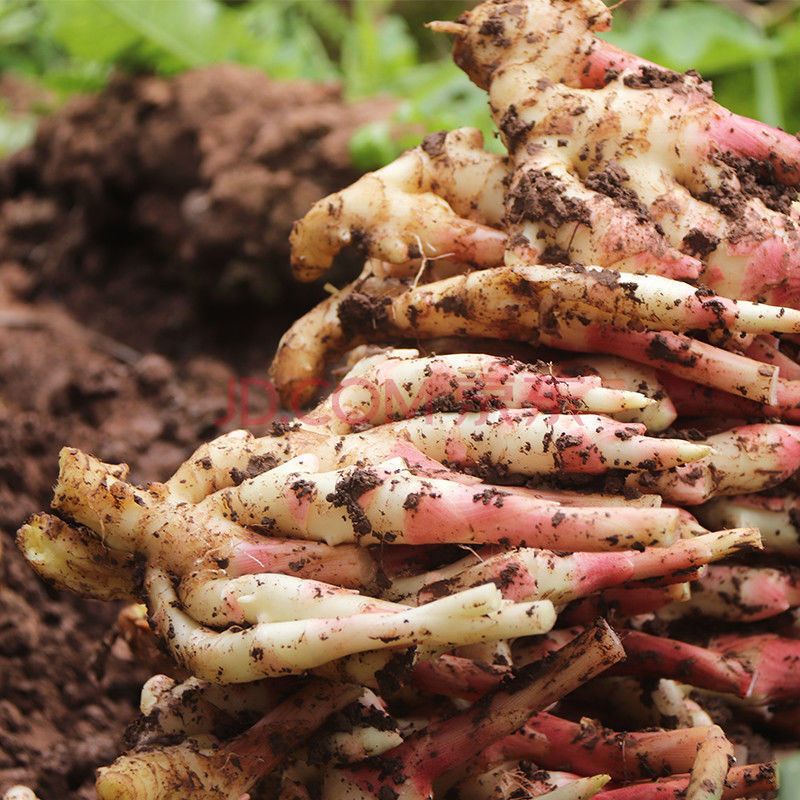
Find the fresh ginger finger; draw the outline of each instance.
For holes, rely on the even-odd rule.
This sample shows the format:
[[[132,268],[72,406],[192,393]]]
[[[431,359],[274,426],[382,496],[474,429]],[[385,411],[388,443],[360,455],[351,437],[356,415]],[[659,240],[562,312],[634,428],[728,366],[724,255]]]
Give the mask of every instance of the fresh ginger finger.
[[[605,675],[631,676],[676,680],[701,688],[723,691],[747,698],[752,690],[753,677],[749,670],[739,662],[721,657],[718,652],[665,637],[650,635],[633,630],[619,629],[617,632],[625,648],[627,656],[626,660],[610,668]],[[532,663],[559,651],[575,634],[575,629],[555,629],[534,640],[520,640],[515,643],[513,649],[514,663],[520,665]]]
[[[583,267],[565,267],[528,264],[513,254],[507,254],[506,264],[515,268],[531,286],[533,291],[549,289],[557,295],[555,309],[562,303],[584,305],[618,316],[626,316],[650,330],[670,330],[681,332],[697,329],[763,333],[777,332],[794,333],[800,331],[800,312],[787,308],[733,300],[698,289],[686,283],[658,275],[646,274],[639,275],[591,266]]]
[[[658,616],[663,619],[702,617],[730,622],[755,622],[775,616],[800,605],[800,583],[792,572],[771,568],[736,565],[716,565],[709,568],[706,574],[692,583],[692,597],[685,603],[676,603],[659,610]]]
[[[753,681],[746,699],[753,705],[779,704],[784,701],[796,700],[800,691],[800,675],[796,667],[800,654],[800,640],[771,634],[759,634],[748,636],[737,634],[722,634],[711,639],[708,648],[729,659],[734,659],[743,664],[753,677]]]
[[[778,784],[776,765],[772,762],[729,768],[720,796],[721,800],[733,800],[750,797],[761,797],[777,790]],[[594,800],[686,800],[690,775],[672,777],[655,782],[635,784],[603,791],[596,795]]]
[[[18,530],[16,542],[28,562],[41,578],[56,588],[101,600],[132,600],[138,596],[136,572],[136,565],[132,554],[107,547],[96,535],[86,529],[70,525],[58,518],[41,512],[33,516]]]
[[[235,578],[217,578],[204,575],[198,579],[192,576],[189,581],[184,580],[179,588],[179,595],[184,608],[196,620],[204,625],[222,627],[232,624],[256,624],[262,622],[279,622],[302,619],[346,616],[382,611],[386,612],[402,610],[395,604],[362,595],[354,590],[342,588],[336,585],[290,575],[268,574],[241,575]]]
[[[596,376],[556,377],[550,372],[521,362],[493,356],[463,353],[421,358],[416,350],[389,350],[359,361],[325,401],[307,416],[305,421],[323,425],[327,431],[341,433],[425,414],[434,410],[475,411],[502,408],[532,408],[552,412],[583,411],[605,413],[644,409],[652,402],[632,390],[604,387]]]
[[[642,422],[649,432],[659,432],[669,427],[676,420],[677,412],[669,396],[658,379],[656,371],[652,368],[613,356],[590,355],[566,360],[560,360],[555,368],[557,374],[569,377],[573,375],[584,376],[595,374],[601,378],[604,386],[640,393],[650,399],[650,405],[637,409],[631,409],[612,413],[615,419],[626,422]]]
[[[690,598],[691,594],[690,583],[682,582],[660,587],[611,588],[572,602],[559,612],[559,622],[567,626],[584,625],[599,616],[617,620],[624,620],[637,615],[650,614],[672,603],[678,603]]]
[[[708,134],[721,150],[734,152],[741,156],[752,158],[769,163],[776,177],[784,183],[792,185],[800,184],[800,143],[795,136],[761,122],[729,112],[718,116],[711,122]]]
[[[406,647],[425,642],[448,649],[461,644],[507,638],[550,629],[555,619],[555,613],[550,602],[505,604],[494,586],[479,587],[418,608],[408,608],[404,611],[381,612],[343,617],[257,624],[242,631],[230,630],[217,632],[200,625],[182,610],[169,577],[160,570],[150,567],[146,581],[151,611],[156,628],[175,659],[193,674],[213,682],[240,683],[265,677],[299,673],[350,654],[383,647]]]
[[[463,275],[395,293],[392,300],[386,292],[372,296],[362,292],[345,296],[336,309],[338,330],[342,330],[341,319],[348,321],[352,345],[354,341],[384,341],[390,337],[474,336],[523,340],[573,351],[605,353],[620,356],[716,388],[774,406],[777,400],[778,368],[671,331],[640,330],[637,321],[627,317],[617,318],[597,308],[561,306],[556,292],[544,287],[539,298],[522,270],[500,267]],[[312,334],[313,348],[305,344],[305,352],[295,359],[295,348],[279,349],[272,373],[281,396],[294,396],[294,402],[318,383],[325,357],[342,348],[343,337]],[[286,334],[285,341],[294,341],[305,324],[302,320]],[[780,314],[777,309],[767,309],[764,314]],[[360,319],[360,326],[350,325],[354,318]]]
[[[385,595],[408,602],[425,602],[438,596],[491,581],[500,587],[504,597],[517,601],[549,598],[554,603],[565,603],[601,589],[634,581],[659,577],[671,582],[682,579],[684,574],[699,566],[760,545],[760,537],[757,528],[717,532],[679,541],[669,547],[651,547],[637,551],[605,553],[575,553],[561,556],[551,551],[521,548],[486,558],[470,556],[429,573],[396,579]]]
[[[382,786],[391,786],[399,800],[417,800],[431,795],[433,781],[440,775],[467,761],[494,741],[517,730],[533,714],[625,656],[611,628],[600,621],[576,638],[549,662],[523,668],[511,681],[505,681],[474,705],[461,712],[433,723],[383,755],[374,764],[364,764],[344,770],[329,770],[323,789],[323,800],[332,800],[343,795],[360,800],[385,797]]]
[[[717,496],[760,491],[781,483],[800,468],[800,427],[767,423],[736,427],[703,440],[715,452],[691,465],[686,465],[659,472],[632,474],[626,479],[628,485],[646,492],[658,492],[665,500],[685,505],[697,505]]]
[[[293,271],[298,280],[315,280],[330,266],[335,255],[348,244],[361,243],[369,256],[393,264],[402,264],[418,258],[436,258],[444,255],[477,267],[493,266],[501,262],[507,238],[504,232],[458,215],[442,194],[452,194],[460,207],[475,210],[478,204],[469,198],[480,196],[487,187],[487,175],[500,200],[506,168],[503,158],[481,151],[482,137],[474,130],[458,137],[456,133],[428,136],[420,146],[406,152],[389,165],[363,176],[353,185],[316,203],[304,218],[295,223],[291,236]],[[457,171],[464,160],[472,170]],[[473,145],[463,154],[468,142]],[[479,153],[480,164],[474,163]],[[438,179],[441,172],[446,180]]]
[[[461,466],[487,465],[505,471],[527,474],[553,473],[564,470],[592,474],[601,474],[611,469],[639,470],[691,462],[704,457],[709,448],[687,441],[651,438],[643,435],[645,426],[615,422],[602,416],[589,414],[573,415],[545,414],[538,412],[509,410],[482,414],[440,414],[385,425],[385,430],[406,437],[429,457]]]
[[[463,483],[415,474],[400,457],[372,467],[365,465],[322,473],[304,467],[314,456],[301,456],[277,469],[210,496],[201,505],[243,525],[264,524],[285,535],[321,541],[340,547],[344,543],[440,544],[449,543],[472,544],[505,543],[571,550],[619,549],[632,546],[672,543],[679,534],[680,512],[676,509],[625,507],[613,509],[576,506],[566,507],[539,499],[531,492],[511,492],[485,483]],[[286,571],[264,566],[257,571]]]
[[[800,513],[800,498],[794,493],[785,491],[779,496],[752,494],[716,498],[701,506],[695,510],[699,519],[711,527],[746,526],[754,526],[760,529],[764,546],[767,551],[781,553],[794,559],[800,558],[800,533],[797,528],[796,522]]]
[[[708,739],[700,745],[695,762],[690,772],[690,777],[685,796],[687,800],[721,800],[725,786],[725,782],[729,771],[735,762],[732,743],[728,740],[721,728],[715,725]]]
[[[321,542],[302,541],[270,535],[249,540],[236,542],[231,549],[226,574],[230,577],[263,573],[280,573],[333,584],[348,589],[358,589],[375,586],[378,570],[378,565],[368,549],[349,544],[331,546]]]
[[[535,304],[531,299],[532,290],[523,269],[503,267],[448,279],[408,290],[393,300],[381,323],[386,331],[408,336],[463,335],[485,335],[503,339],[527,339],[563,349],[604,353],[624,357],[688,379],[762,402],[774,404],[777,397],[777,368],[670,331],[639,331],[633,321],[617,327],[612,317],[595,309],[591,315],[558,308],[558,298],[550,291]]]
[[[496,759],[507,758],[530,760],[545,769],[565,770],[579,774],[607,773],[613,780],[626,782],[658,775],[689,772],[695,760],[697,748],[710,734],[711,726],[701,726],[677,730],[620,732],[605,728],[597,721],[584,718],[578,723],[565,720],[546,712],[541,712],[531,717],[521,729],[486,749],[479,757],[482,762],[490,763]]]
[[[294,749],[300,745],[332,714],[357,699],[363,690],[356,685],[333,684],[321,679],[313,679],[296,693],[267,713],[260,721],[234,739],[219,743],[212,739],[195,743],[191,739],[179,744],[121,756],[111,766],[99,770],[96,785],[99,800],[166,800],[180,795],[207,800],[246,797],[249,789],[262,777],[271,773]]]

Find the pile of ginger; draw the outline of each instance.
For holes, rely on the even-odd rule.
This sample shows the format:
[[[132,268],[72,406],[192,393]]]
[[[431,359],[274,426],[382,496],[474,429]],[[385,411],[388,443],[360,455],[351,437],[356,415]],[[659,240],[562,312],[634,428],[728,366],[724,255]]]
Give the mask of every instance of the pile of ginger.
[[[18,544],[42,578],[91,598],[137,602],[125,616],[130,645],[160,671],[146,683],[130,750],[97,775],[102,800],[172,798],[316,800],[693,799],[760,797],[776,788],[775,769],[742,733],[754,727],[774,740],[800,733],[799,527],[800,416],[800,141],[715,105],[710,86],[695,73],[677,74],[614,48],[595,35],[611,26],[611,13],[599,0],[487,0],[457,21],[431,24],[455,39],[455,61],[485,91],[507,154],[490,154],[472,128],[434,134],[394,162],[316,204],[292,231],[293,267],[299,280],[317,279],[347,245],[363,248],[362,274],[295,323],[283,338],[270,373],[286,406],[311,405],[297,421],[260,438],[238,430],[201,446],[166,483],[131,486],[125,468],[65,447],[51,513],[36,514],[18,533]],[[345,374],[332,394],[317,396],[335,360]]]

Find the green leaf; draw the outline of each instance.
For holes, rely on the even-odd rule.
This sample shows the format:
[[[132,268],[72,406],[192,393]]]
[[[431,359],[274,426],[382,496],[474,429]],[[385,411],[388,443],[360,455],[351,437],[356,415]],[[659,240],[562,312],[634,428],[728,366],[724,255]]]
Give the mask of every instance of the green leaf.
[[[778,55],[782,47],[775,41],[770,39],[756,26],[723,6],[687,0],[674,6],[630,19],[621,18],[618,26],[603,37],[621,47],[655,62],[680,71],[695,69],[704,74],[750,65],[754,62]]]
[[[796,800],[800,795],[800,754],[794,754],[783,759],[779,763],[779,770],[780,786],[778,794],[778,800]]]
[[[383,92],[394,93],[394,85],[418,62],[416,45],[403,19],[395,15],[383,16],[384,3],[371,0],[358,0],[354,6],[355,20],[342,45],[342,70],[348,95],[353,98],[365,97]]]

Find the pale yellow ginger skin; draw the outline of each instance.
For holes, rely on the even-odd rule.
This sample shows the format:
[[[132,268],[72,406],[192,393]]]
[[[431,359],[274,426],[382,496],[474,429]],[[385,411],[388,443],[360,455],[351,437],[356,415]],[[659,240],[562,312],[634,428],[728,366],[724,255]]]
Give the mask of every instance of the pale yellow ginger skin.
[[[201,800],[242,800],[249,782],[236,761],[232,761],[227,754],[218,754],[215,748],[217,742],[211,737],[188,738],[180,744],[121,756],[110,766],[99,770],[95,788],[100,800],[182,800],[187,797],[185,787],[192,786],[192,797]]]
[[[499,226],[503,213],[503,180],[507,174],[506,159],[483,150],[482,134],[476,129],[465,128],[429,136],[424,142],[384,168],[367,174],[351,186],[316,203],[303,219],[296,223],[291,236],[293,252],[292,261],[295,276],[301,280],[313,280],[327,270],[336,254],[346,245],[357,242],[363,246],[369,256],[396,265],[418,262],[420,258],[453,257],[475,266],[491,266],[500,263],[505,245],[505,234],[488,226]]]
[[[270,372],[280,396],[292,409],[309,400],[320,384],[325,358],[359,342],[381,342],[393,338],[480,337],[517,340],[581,351],[610,352],[601,331],[608,328],[623,340],[616,348],[624,351],[625,333],[672,331],[681,335],[701,327],[714,333],[730,326],[744,332],[798,331],[800,311],[703,295],[688,284],[660,276],[642,275],[589,268],[584,271],[526,264],[510,253],[508,266],[482,270],[408,288],[374,278],[360,279],[301,318],[282,338]],[[698,354],[693,362],[683,365],[676,356],[666,366],[681,376],[765,403],[775,403],[778,367],[687,338]],[[343,323],[356,296],[357,306],[367,316],[362,325],[346,332]]]
[[[559,362],[556,369],[562,374],[573,374],[576,369],[582,374],[586,371],[600,375],[604,386],[635,392],[649,398],[651,403],[639,409],[631,409],[612,413],[613,418],[625,422],[640,422],[646,426],[648,432],[659,432],[668,428],[677,419],[677,412],[673,403],[659,380],[655,370],[645,365],[637,364],[615,356],[590,355]]]
[[[432,357],[420,357],[419,351],[389,349],[381,353],[362,358],[351,368],[333,392],[303,419],[305,426],[319,427],[328,432],[344,434],[366,427],[375,427],[390,421],[428,413],[452,396],[455,407],[463,402],[466,411],[475,406],[487,408],[507,407],[511,408],[538,407],[530,399],[532,386],[540,381],[547,388],[548,400],[558,409],[614,414],[631,409],[638,411],[654,402],[636,392],[597,386],[578,387],[531,369],[519,362],[510,364],[507,359],[472,353],[451,354]]]
[[[482,3],[466,15],[463,27],[444,30],[456,33],[455,59],[476,84],[488,90],[491,110],[511,155],[514,172],[508,206],[510,234],[520,252],[536,259],[545,246],[558,247],[570,260],[606,266],[636,265],[635,271],[676,270],[684,277],[698,277],[694,269],[702,269],[702,280],[723,295],[754,298],[776,292],[796,297],[797,280],[785,271],[797,268],[798,237],[791,216],[766,207],[760,198],[746,196],[735,218],[727,216],[706,199],[715,192],[732,193],[742,190],[737,175],[717,157],[724,151],[742,148],[766,159],[766,151],[779,167],[798,156],[797,146],[777,131],[731,115],[710,100],[710,88],[695,75],[678,75],[620,52],[598,40],[593,33],[610,28],[610,13],[599,0],[528,0],[524,2]],[[559,214],[523,209],[526,195],[532,187],[555,187],[565,206]],[[784,267],[760,267],[752,257],[756,242],[771,237],[788,256]],[[704,266],[677,250],[699,230],[710,244]],[[614,178],[632,197],[631,208],[604,193],[597,180],[611,167]],[[648,68],[655,68],[658,80],[650,84],[643,79]],[[744,230],[753,247],[737,246]],[[797,168],[789,164],[784,169],[795,183]]]
[[[150,607],[156,629],[161,632],[173,657],[195,675],[216,683],[241,683],[265,677],[299,673],[354,653],[386,647],[408,647],[422,641],[446,650],[464,644],[540,634],[550,629],[555,621],[555,612],[551,602],[507,603],[493,585],[477,587],[416,608],[324,619],[296,620],[277,623],[258,623],[242,631],[217,631],[202,626],[183,611],[169,579],[162,570],[150,568],[146,582]]]
[[[735,762],[733,745],[726,737],[721,728],[715,725],[712,733],[709,737],[700,747],[694,764],[691,771],[689,784],[686,794],[686,800],[720,800],[725,787],[725,782],[729,769]]]
[[[260,538],[219,513],[220,499],[212,496],[196,506],[175,501],[163,483],[139,490],[123,482],[124,468],[108,466],[76,450],[64,450],[54,507],[102,534],[108,546],[116,550],[143,555],[149,564],[146,582],[149,609],[159,631],[178,662],[196,676],[215,682],[239,683],[273,675],[295,674],[351,654],[383,647],[411,646],[426,641],[445,648],[542,632],[552,626],[556,615],[550,602],[508,604],[490,584],[418,609],[373,599],[340,587],[289,576],[227,578],[218,564],[232,557],[235,546],[248,541],[258,545]],[[201,625],[199,621],[225,626],[234,621],[253,623],[242,632],[220,631]],[[169,575],[184,579],[180,603]],[[448,617],[456,614],[458,624]]]
[[[389,612],[401,610],[396,605],[335,586],[290,575],[266,573],[254,575],[245,575],[232,578],[207,578],[187,580],[181,587],[181,598],[183,605],[197,621],[210,626],[224,626],[233,622],[241,624],[255,624],[263,622],[283,622],[300,619],[313,619],[326,616],[348,616],[382,611]]]
[[[130,600],[137,596],[134,559],[133,554],[109,548],[91,532],[71,526],[59,519],[47,514],[35,514],[19,532],[16,544],[25,552],[31,567],[44,579],[56,588],[94,597],[101,600]]]
[[[567,773],[537,771],[534,781],[527,778],[517,762],[507,761],[488,771],[465,779],[458,783],[454,791],[459,800],[502,800],[519,795],[520,791],[528,791],[541,800],[588,800],[605,786],[611,780],[609,775],[600,775],[576,779],[574,775]]]
[[[623,325],[633,327],[634,322],[650,330],[669,330],[681,332],[693,327],[711,329],[720,328],[727,332],[762,333],[779,332],[800,333],[800,311],[743,300],[727,301],[712,296],[708,302],[709,319],[701,319],[699,311],[704,308],[704,297],[690,284],[658,275],[632,273],[592,266],[581,268],[528,264],[515,253],[507,253],[506,265],[513,267],[537,295],[549,289],[555,296],[554,311],[563,313],[567,308],[592,316],[598,311],[630,320]],[[724,301],[729,308],[721,306]]]

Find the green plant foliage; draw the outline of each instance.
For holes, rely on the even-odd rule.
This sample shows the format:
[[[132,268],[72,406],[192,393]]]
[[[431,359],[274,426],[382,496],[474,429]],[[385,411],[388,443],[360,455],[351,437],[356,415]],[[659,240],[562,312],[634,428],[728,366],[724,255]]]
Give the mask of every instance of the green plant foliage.
[[[499,149],[484,95],[451,63],[449,37],[433,34],[422,26],[432,18],[454,19],[473,3],[468,0],[309,0],[38,0],[0,0],[0,70],[17,73],[51,91],[57,102],[74,93],[101,89],[114,70],[167,74],[226,60],[261,69],[274,78],[339,81],[350,100],[385,94],[399,98],[394,120],[369,126],[356,133],[351,150],[358,165],[366,170],[386,162],[427,132],[470,124],[483,130],[489,147]],[[718,101],[737,111],[795,131],[800,127],[800,4],[794,0],[715,2],[708,0],[639,0],[615,11],[615,28],[607,38],[623,47],[678,70],[695,68],[713,82]],[[5,152],[25,141],[32,129],[31,118],[0,109],[0,150]]]
[[[778,794],[778,800],[796,800],[800,795],[800,753],[786,757],[779,761],[779,776],[780,786]]]

